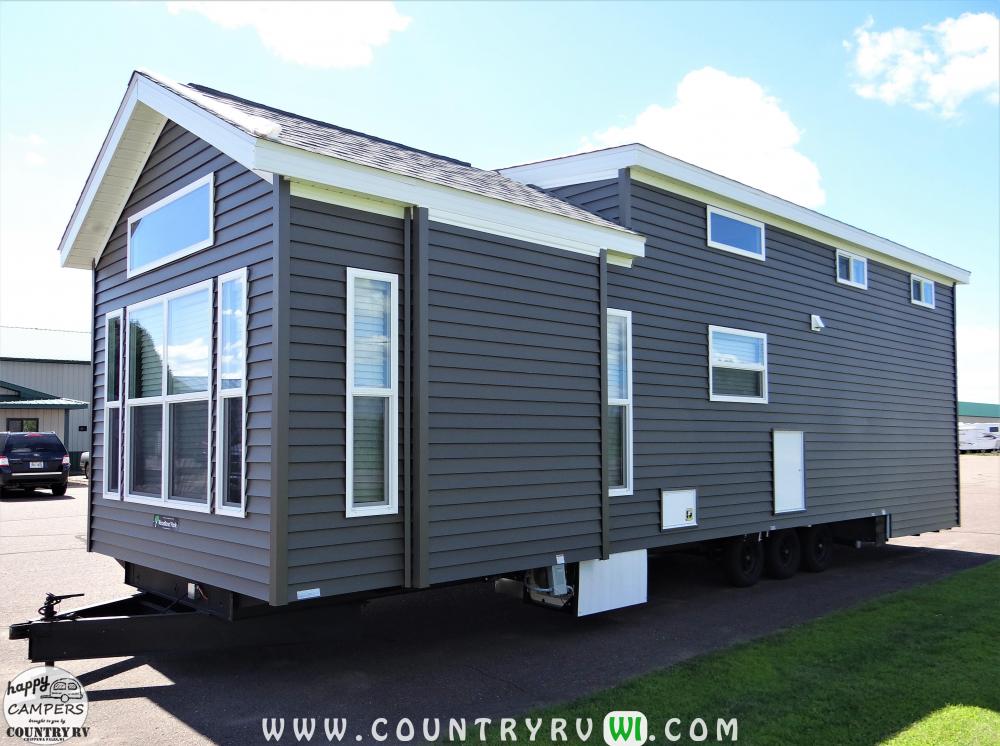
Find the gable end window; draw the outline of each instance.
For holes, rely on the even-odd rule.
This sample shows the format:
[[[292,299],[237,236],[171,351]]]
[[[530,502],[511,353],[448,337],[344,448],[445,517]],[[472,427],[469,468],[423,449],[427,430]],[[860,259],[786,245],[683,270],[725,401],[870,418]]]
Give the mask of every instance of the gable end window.
[[[933,280],[921,277],[915,275],[911,275],[910,283],[911,291],[911,301],[913,304],[923,306],[931,309],[935,308],[935,285]]]
[[[765,227],[764,223],[709,205],[707,209],[707,242],[708,246],[760,260],[765,260]]]
[[[839,283],[866,290],[868,286],[867,267],[867,258],[847,252],[838,250],[836,255],[837,271],[837,279]]]
[[[716,326],[709,326],[709,397],[711,401],[751,403],[768,403],[767,363],[767,334]]]
[[[127,273],[129,277],[142,273],[180,258],[212,245],[214,241],[214,173],[210,173],[129,217],[127,228]]]
[[[210,395],[212,336],[212,281],[207,281],[127,308],[127,379],[125,409],[125,498],[130,501],[171,505],[209,513],[209,465]]]
[[[631,312],[608,308],[607,314],[608,358],[607,364],[608,374],[608,452],[606,459],[609,470],[609,496],[632,495],[633,486],[633,421],[632,366]]]
[[[398,275],[347,268],[346,319],[346,517],[393,514],[398,512],[398,305]]]

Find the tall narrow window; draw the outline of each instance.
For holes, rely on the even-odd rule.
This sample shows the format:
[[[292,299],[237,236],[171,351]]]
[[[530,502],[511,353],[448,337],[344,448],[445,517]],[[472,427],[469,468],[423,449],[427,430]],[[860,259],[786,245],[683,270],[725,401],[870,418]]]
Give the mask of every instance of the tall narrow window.
[[[216,512],[243,515],[245,510],[246,357],[246,314],[247,282],[246,269],[220,276],[218,289],[217,378],[217,461]]]
[[[935,306],[935,288],[934,281],[926,278],[920,277],[915,275],[911,275],[911,303],[933,309]]]
[[[398,378],[398,280],[397,275],[347,268],[346,411],[346,516],[355,516],[397,513],[398,501],[397,468],[398,457],[397,406]]]
[[[609,423],[607,463],[609,470],[609,495],[632,495],[633,430],[632,425],[632,390],[631,311],[607,309],[608,360],[608,417]]]
[[[126,498],[134,501],[172,504],[208,512],[209,405],[211,368],[211,282],[179,291],[130,307],[128,314],[128,367],[126,461]]]
[[[867,289],[867,259],[863,257],[840,250],[836,253],[837,271],[837,282],[863,289]]]
[[[752,403],[768,403],[767,375],[767,339],[766,334],[722,327],[709,326],[709,392],[711,401],[722,401]]]
[[[104,362],[105,384],[104,436],[103,449],[103,471],[104,485],[103,496],[112,499],[120,499],[120,490],[121,416],[121,407],[122,311],[118,310],[105,315],[105,358]]]

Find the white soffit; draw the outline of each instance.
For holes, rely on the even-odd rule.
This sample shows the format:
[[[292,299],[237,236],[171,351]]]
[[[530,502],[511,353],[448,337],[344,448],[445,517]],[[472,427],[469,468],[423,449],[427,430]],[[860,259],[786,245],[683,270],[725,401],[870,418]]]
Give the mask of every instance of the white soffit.
[[[431,220],[596,256],[605,248],[612,263],[629,266],[634,258],[644,256],[645,238],[631,231],[602,226],[339,159],[256,137],[140,74],[134,74],[60,244],[61,266],[89,269],[102,252],[165,122],[170,119],[266,179],[277,173],[292,180],[292,193],[390,215],[408,204],[428,208]]]
[[[888,265],[911,271],[915,269],[932,274],[936,280],[949,284],[969,282],[970,273],[966,270],[793,203],[659,152],[641,144],[633,144],[500,169],[500,173],[525,183],[548,189],[574,184],[617,178],[620,169],[629,168],[632,179],[746,215],[838,248],[844,248]]]

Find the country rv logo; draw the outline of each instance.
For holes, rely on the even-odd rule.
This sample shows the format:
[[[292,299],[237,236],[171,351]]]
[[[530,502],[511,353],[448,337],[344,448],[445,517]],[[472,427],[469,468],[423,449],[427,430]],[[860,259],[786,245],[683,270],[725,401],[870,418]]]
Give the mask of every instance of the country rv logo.
[[[4,716],[7,724],[6,735],[11,738],[19,738],[31,744],[59,744],[72,738],[88,736],[89,728],[84,727],[89,707],[87,695],[82,684],[70,673],[57,667],[39,666],[24,671],[7,684],[3,700]]]

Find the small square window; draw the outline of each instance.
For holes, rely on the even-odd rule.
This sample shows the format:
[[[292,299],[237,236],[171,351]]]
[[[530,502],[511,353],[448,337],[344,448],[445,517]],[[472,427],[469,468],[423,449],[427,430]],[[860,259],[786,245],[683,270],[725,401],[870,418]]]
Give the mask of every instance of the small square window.
[[[911,275],[911,303],[933,309],[935,306],[935,285],[933,280],[920,277],[915,275]]]
[[[722,401],[748,403],[768,403],[767,372],[767,339],[766,334],[722,327],[709,326],[709,396],[711,401]]]
[[[765,228],[764,223],[712,206],[707,206],[707,244],[711,247],[761,260],[765,260]]]
[[[843,251],[837,251],[837,281],[842,284],[867,290],[867,258]]]

